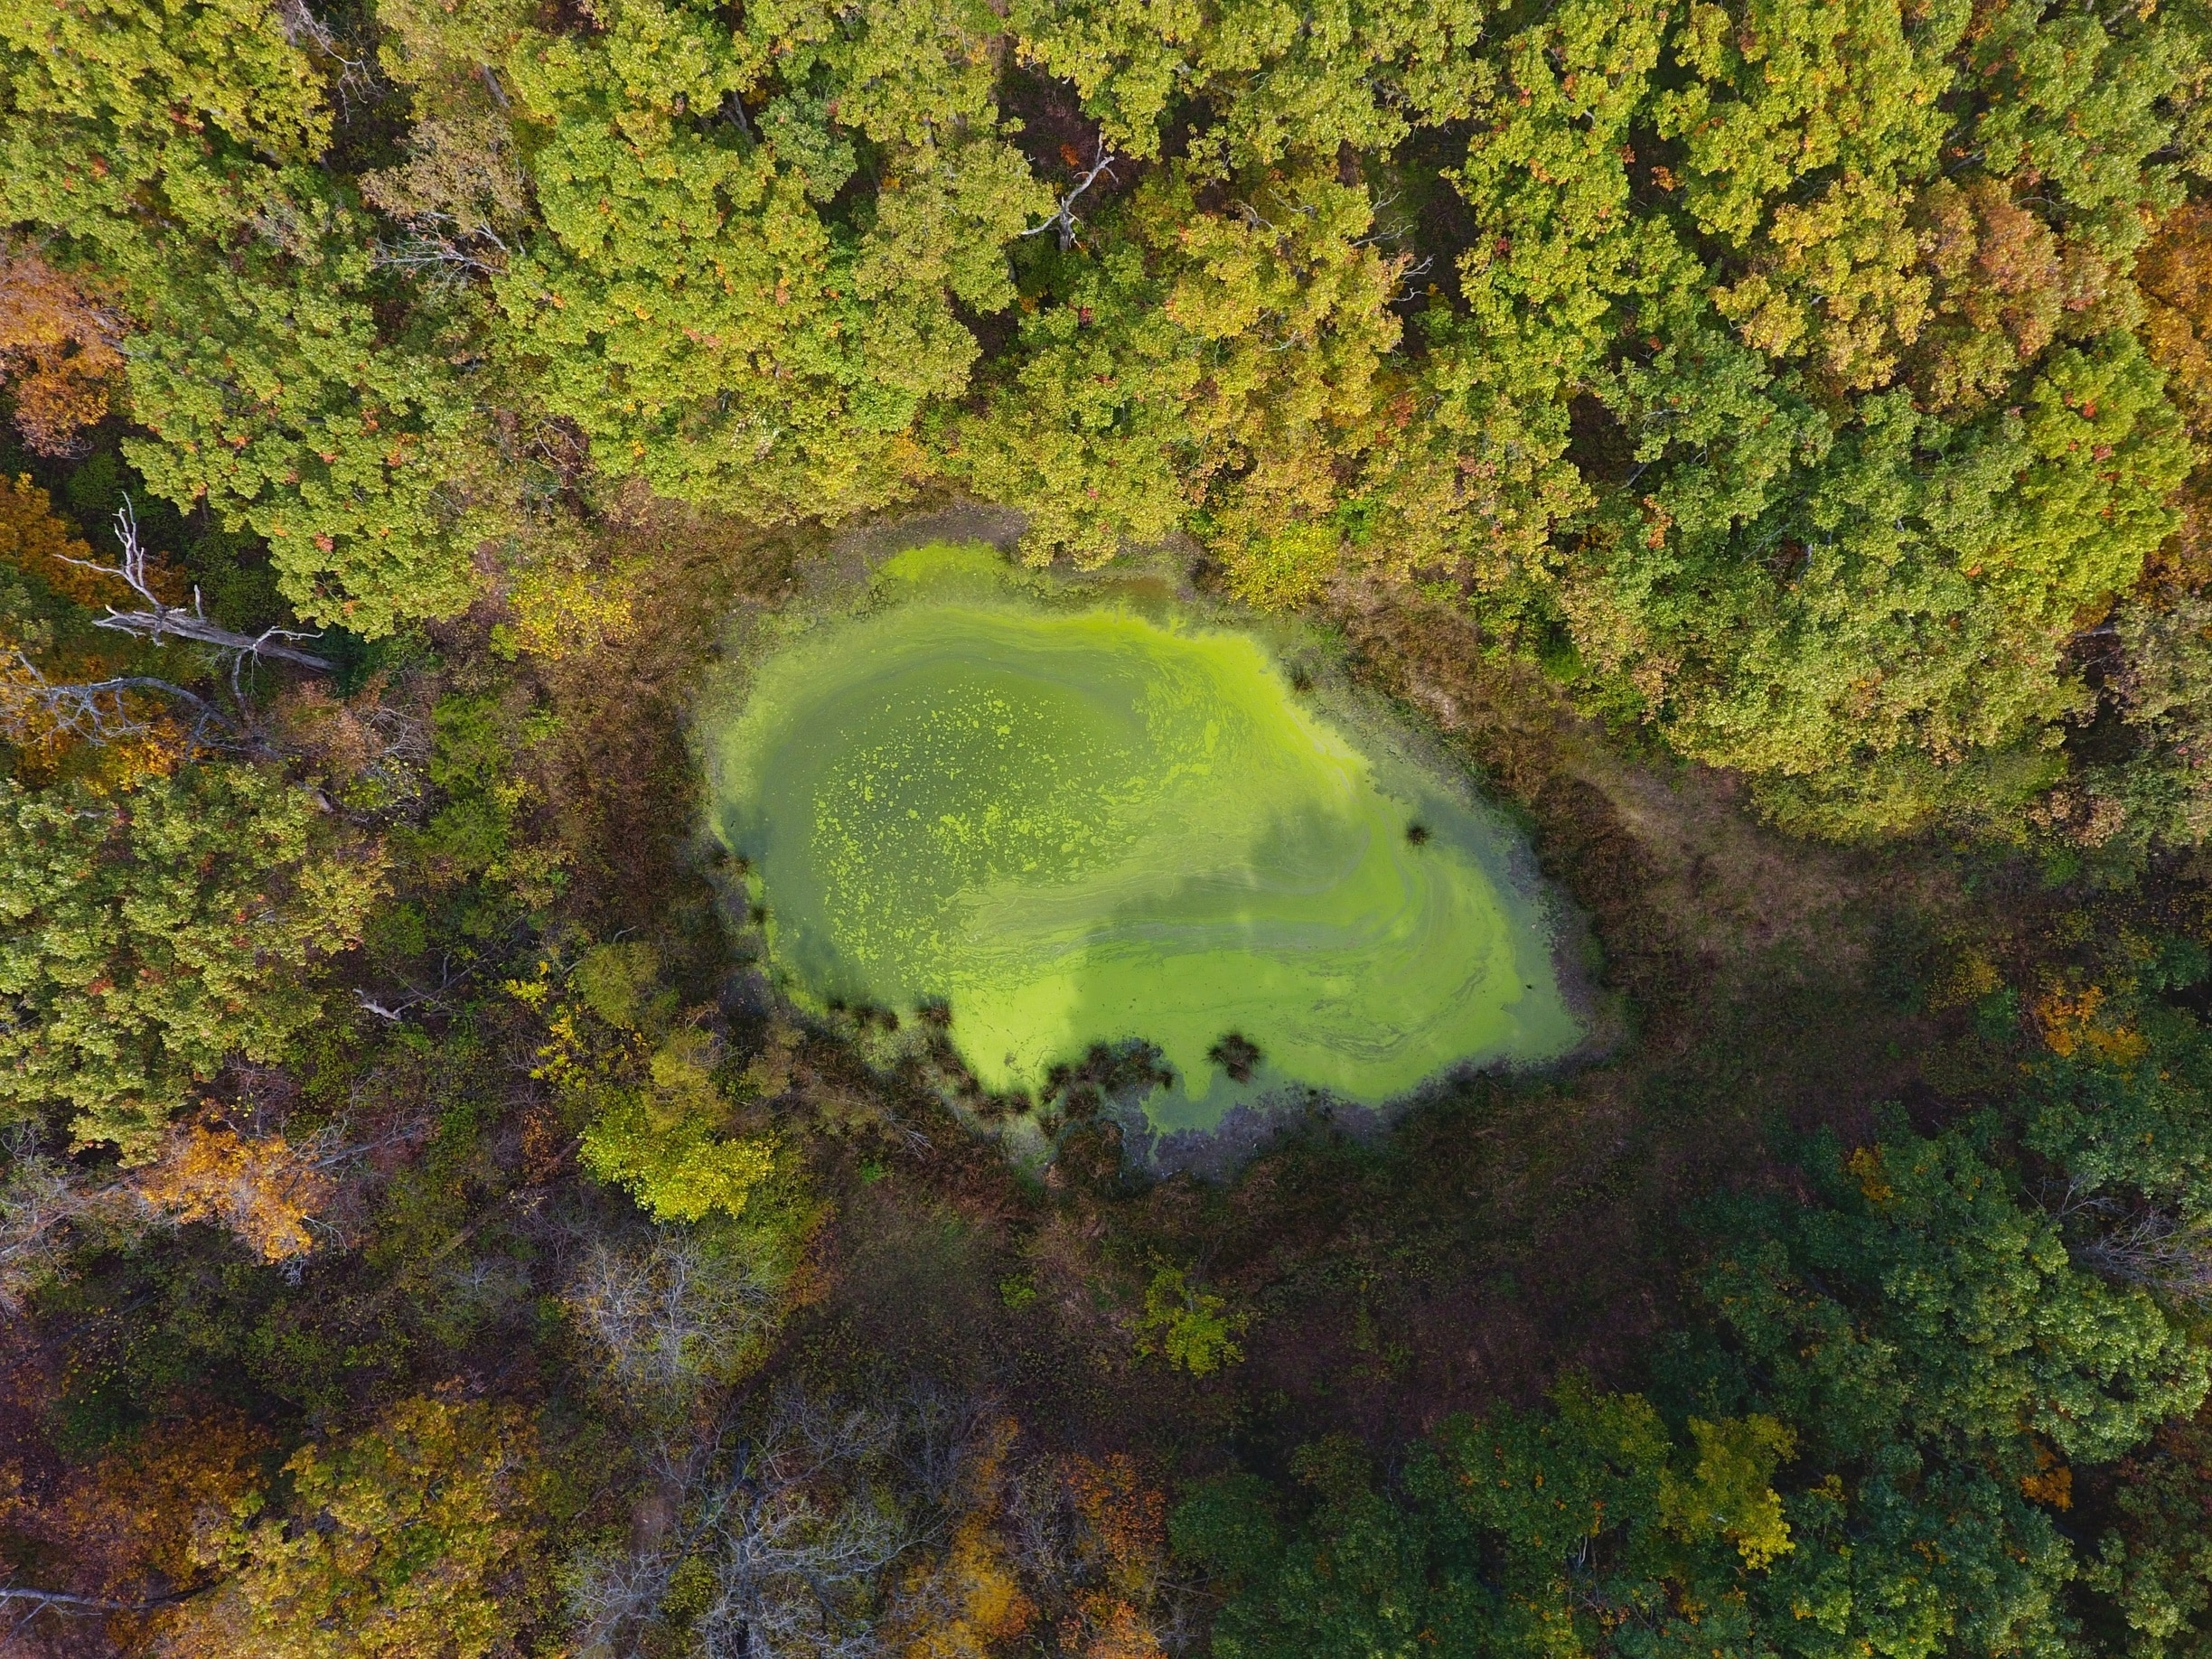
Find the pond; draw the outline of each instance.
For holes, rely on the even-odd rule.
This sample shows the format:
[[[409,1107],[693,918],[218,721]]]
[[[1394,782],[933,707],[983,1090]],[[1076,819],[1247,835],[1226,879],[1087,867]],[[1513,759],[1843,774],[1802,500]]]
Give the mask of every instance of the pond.
[[[935,547],[905,551],[876,572],[866,600],[843,614],[785,623],[753,654],[743,691],[707,734],[717,833],[751,870],[773,971],[798,999],[937,1012],[962,1061],[991,1092],[1030,1092],[1098,1043],[1149,1042],[1175,1076],[1143,1103],[1158,1130],[1210,1129],[1233,1105],[1308,1090],[1373,1107],[1458,1064],[1553,1059],[1581,1036],[1557,978],[1544,906],[1510,830],[1480,801],[1386,733],[1331,714],[1256,633],[1204,622],[1182,605],[1104,588],[1073,594],[1011,572],[990,549]]]

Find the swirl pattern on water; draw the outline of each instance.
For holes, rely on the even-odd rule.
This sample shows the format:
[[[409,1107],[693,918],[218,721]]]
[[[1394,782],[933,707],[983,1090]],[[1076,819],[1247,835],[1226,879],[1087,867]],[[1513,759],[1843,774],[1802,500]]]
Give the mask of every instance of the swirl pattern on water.
[[[881,573],[892,601],[802,634],[761,661],[742,709],[712,737],[717,830],[757,871],[768,909],[771,961],[802,996],[872,1001],[903,1010],[942,998],[961,1056],[989,1089],[1031,1087],[1093,1043],[1140,1037],[1158,1045],[1178,1079],[1147,1108],[1160,1128],[1208,1128],[1236,1101],[1290,1083],[1376,1104],[1463,1061],[1549,1059],[1577,1042],[1535,902],[1503,877],[1509,841],[1503,828],[1385,745],[1359,743],[1295,694],[1262,642],[1248,633],[1156,620],[1123,607],[1047,605],[977,579],[977,558],[924,549]],[[1233,1030],[1259,1049],[1258,1075],[1233,1081],[1208,1053]]]

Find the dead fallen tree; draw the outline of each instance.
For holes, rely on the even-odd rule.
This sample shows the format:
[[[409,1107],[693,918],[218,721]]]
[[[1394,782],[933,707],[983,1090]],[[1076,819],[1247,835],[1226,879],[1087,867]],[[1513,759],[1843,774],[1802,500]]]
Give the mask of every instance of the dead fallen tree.
[[[122,581],[139,599],[145,608],[127,611],[112,606],[93,625],[161,642],[172,637],[237,653],[237,660],[272,658],[322,673],[333,672],[334,664],[291,642],[320,637],[313,633],[273,626],[254,636],[225,628],[205,617],[196,586],[191,609],[166,604],[150,581],[148,561],[127,497],[114,520],[123,555],[119,566],[69,558],[66,562]]]

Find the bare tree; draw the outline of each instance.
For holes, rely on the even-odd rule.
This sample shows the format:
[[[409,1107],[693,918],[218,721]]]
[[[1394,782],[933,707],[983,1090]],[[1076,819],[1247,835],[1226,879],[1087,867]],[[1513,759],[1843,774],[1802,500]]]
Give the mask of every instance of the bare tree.
[[[192,1586],[170,1593],[135,1599],[88,1596],[11,1583],[0,1575],[0,1654],[8,1659],[41,1659],[44,1655],[74,1655],[118,1651],[109,1644],[91,1636],[85,1621],[104,1619],[116,1615],[146,1615],[186,1602],[213,1588],[212,1583]]]
[[[738,1359],[765,1335],[775,1301],[774,1289],[750,1264],[708,1248],[696,1235],[662,1231],[642,1250],[594,1243],[567,1300],[571,1312],[599,1349],[608,1374],[624,1394],[647,1408],[681,1408],[703,1388],[726,1381]]]
[[[2140,1285],[2180,1303],[2199,1306],[2212,1303],[2212,1224],[2184,1219],[2157,1205],[2146,1205],[2132,1212],[2120,1213],[2116,1220],[2071,1251],[2081,1266],[2104,1277]]]
[[[703,1659],[860,1659],[886,1652],[895,1631],[917,1628],[918,1598],[948,1598],[935,1573],[908,1581],[925,1551],[950,1535],[995,1409],[991,1401],[956,1397],[919,1380],[872,1389],[867,1405],[789,1388],[742,1412],[688,1454],[663,1453],[654,1473],[682,1517],[642,1547],[586,1561],[576,1578],[573,1602],[584,1629],[578,1653],[602,1659],[634,1652],[638,1631],[660,1613],[681,1570],[705,1601],[689,1625]]]
[[[327,660],[297,648],[289,642],[318,638],[314,633],[274,627],[252,636],[224,628],[205,618],[196,586],[191,610],[167,605],[150,583],[147,555],[142,544],[131,503],[127,496],[115,517],[116,530],[122,550],[122,563],[113,566],[80,559],[65,559],[69,563],[121,580],[141,601],[145,609],[123,611],[113,606],[93,625],[148,639],[158,644],[170,636],[237,653],[233,668],[247,659],[275,658],[320,672],[330,672],[334,666]]]
[[[1022,237],[1035,236],[1057,229],[1060,249],[1064,253],[1073,248],[1082,221],[1073,211],[1076,202],[1102,175],[1111,178],[1111,169],[1119,158],[1112,154],[1102,135],[1099,137],[1094,162],[1059,202],[1054,214],[1043,222],[1020,233]]]
[[[529,185],[506,119],[495,112],[462,110],[420,117],[408,138],[408,159],[400,165],[362,175],[363,200],[392,219],[407,234],[397,241],[379,241],[377,263],[447,281],[495,276],[506,271],[515,253],[515,236],[529,213]],[[492,69],[482,69],[484,85],[502,109],[506,100]]]
[[[371,50],[357,42],[342,42],[327,23],[310,10],[305,0],[276,0],[275,14],[287,40],[294,47],[324,58],[337,70],[332,80],[342,110],[350,113],[356,99],[370,103],[381,89]]]
[[[18,1311],[24,1294],[60,1273],[66,1259],[71,1226],[88,1216],[100,1201],[71,1179],[69,1166],[46,1152],[34,1125],[18,1123],[0,1136],[0,1151],[6,1155],[0,1170],[0,1314]]]
[[[129,700],[132,693],[161,698],[190,718],[185,742],[195,747],[236,747],[242,735],[236,721],[202,697],[167,680],[144,676],[119,676],[92,682],[53,682],[20,647],[0,648],[0,735],[19,743],[31,739],[39,728],[27,717],[35,709],[49,728],[87,742],[105,744],[155,735],[156,722],[136,711]]]
[[[885,1598],[884,1576],[917,1541],[915,1523],[893,1504],[883,1502],[839,1465],[859,1449],[837,1441],[867,1438],[878,1425],[857,1411],[832,1423],[830,1444],[801,1433],[744,1457],[716,1496],[717,1524],[712,1554],[713,1598],[695,1626],[705,1659],[858,1659],[880,1650],[876,1632]]]
[[[1168,1578],[1163,1537],[1149,1554],[1143,1547],[1115,1549],[1077,1498],[1068,1457],[1035,1457],[1009,1470],[1004,1486],[999,1528],[1011,1563],[1051,1627],[1063,1631],[1094,1629],[1101,1610],[1120,1609],[1132,1626],[1164,1652],[1177,1654],[1197,1645],[1201,1626],[1199,1599],[1192,1586]]]
[[[408,226],[415,233],[399,241],[378,243],[375,257],[377,266],[425,275],[443,284],[456,283],[468,276],[493,278],[505,273],[512,250],[488,227],[468,235],[453,216],[427,211],[412,216]]]
[[[75,1614],[104,1616],[119,1613],[145,1613],[168,1607],[204,1592],[205,1586],[167,1595],[134,1600],[88,1597],[60,1591],[0,1584],[0,1603],[28,1607],[33,1612],[54,1610]]]

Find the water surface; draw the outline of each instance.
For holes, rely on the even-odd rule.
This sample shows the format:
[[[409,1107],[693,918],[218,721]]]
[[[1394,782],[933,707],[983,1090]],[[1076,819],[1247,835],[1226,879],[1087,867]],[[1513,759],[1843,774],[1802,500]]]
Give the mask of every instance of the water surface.
[[[1359,738],[1293,688],[1267,646],[1253,634],[1109,602],[1073,603],[1020,591],[986,548],[909,551],[877,573],[874,604],[785,639],[756,663],[742,707],[709,736],[718,832],[757,874],[773,965],[802,998],[874,1002],[906,1013],[942,1000],[961,1059],[993,1092],[1037,1088],[1053,1064],[1079,1059],[1092,1043],[1142,1039],[1158,1045],[1177,1079],[1146,1105],[1160,1129],[1210,1128],[1236,1101],[1298,1084],[1373,1106],[1461,1063],[1549,1059],[1580,1036],[1561,994],[1540,905],[1510,877],[1510,834],[1486,810],[1370,732]],[[1211,1052],[1233,1032],[1260,1052],[1254,1076],[1240,1083]]]

